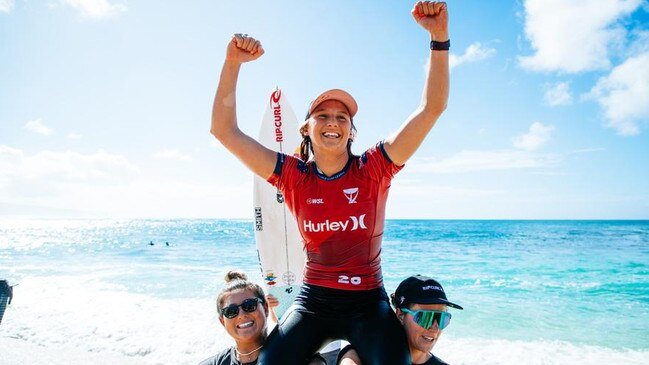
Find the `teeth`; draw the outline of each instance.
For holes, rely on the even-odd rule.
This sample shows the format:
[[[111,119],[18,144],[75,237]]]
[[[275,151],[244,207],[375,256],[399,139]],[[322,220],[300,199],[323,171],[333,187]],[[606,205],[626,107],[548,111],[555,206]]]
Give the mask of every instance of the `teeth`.
[[[241,324],[236,327],[240,328],[247,328],[253,325],[253,323],[251,320],[250,322],[246,322]]]
[[[425,340],[430,342],[434,341],[434,338],[425,336],[422,336]]]
[[[325,137],[329,137],[338,138],[340,135],[336,133],[330,132],[326,132],[323,134]]]

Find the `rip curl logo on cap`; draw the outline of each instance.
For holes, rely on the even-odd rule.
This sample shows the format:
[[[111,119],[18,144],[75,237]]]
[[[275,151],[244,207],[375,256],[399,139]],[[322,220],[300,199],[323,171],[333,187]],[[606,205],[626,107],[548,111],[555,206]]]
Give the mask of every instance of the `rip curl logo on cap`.
[[[400,298],[400,304],[403,304],[405,300],[405,298],[406,297],[402,296]]]
[[[347,199],[349,204],[352,204],[356,203],[356,202],[358,195],[359,188],[357,187],[354,188],[344,189],[343,192]]]
[[[440,286],[430,285],[428,286],[426,286],[422,287],[422,290],[436,290],[444,292],[443,291],[443,290]]]

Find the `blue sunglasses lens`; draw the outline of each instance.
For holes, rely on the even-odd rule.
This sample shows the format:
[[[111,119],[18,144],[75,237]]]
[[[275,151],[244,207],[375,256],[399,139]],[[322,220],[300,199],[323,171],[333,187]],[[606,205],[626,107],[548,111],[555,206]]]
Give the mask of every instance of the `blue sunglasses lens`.
[[[443,311],[412,311],[405,309],[401,309],[405,312],[413,315],[413,320],[420,326],[424,328],[428,329],[432,327],[434,322],[437,322],[440,330],[445,329],[450,323],[451,317],[451,313]]]

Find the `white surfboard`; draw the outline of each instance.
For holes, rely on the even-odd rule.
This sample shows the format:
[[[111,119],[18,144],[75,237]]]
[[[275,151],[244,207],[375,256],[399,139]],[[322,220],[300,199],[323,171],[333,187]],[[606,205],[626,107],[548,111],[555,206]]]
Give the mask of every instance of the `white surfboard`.
[[[305,254],[301,237],[298,230],[296,221],[284,202],[284,197],[277,189],[262,178],[255,175],[253,186],[255,236],[263,280],[266,291],[279,299],[280,304],[275,309],[275,313],[279,319],[294,300],[302,281],[305,262]],[[270,96],[263,117],[258,141],[266,147],[289,155],[298,154],[301,140],[298,130],[297,119],[291,107],[280,89],[276,89]]]

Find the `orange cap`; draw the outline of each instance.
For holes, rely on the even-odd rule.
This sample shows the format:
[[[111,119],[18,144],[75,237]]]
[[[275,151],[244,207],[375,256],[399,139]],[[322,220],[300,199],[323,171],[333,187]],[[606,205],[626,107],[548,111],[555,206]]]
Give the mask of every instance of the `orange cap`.
[[[339,89],[332,89],[324,92],[312,101],[310,105],[305,119],[307,119],[316,108],[318,106],[323,102],[327,100],[336,100],[342,102],[348,110],[352,119],[358,110],[358,106],[354,98],[350,94],[343,90]]]

